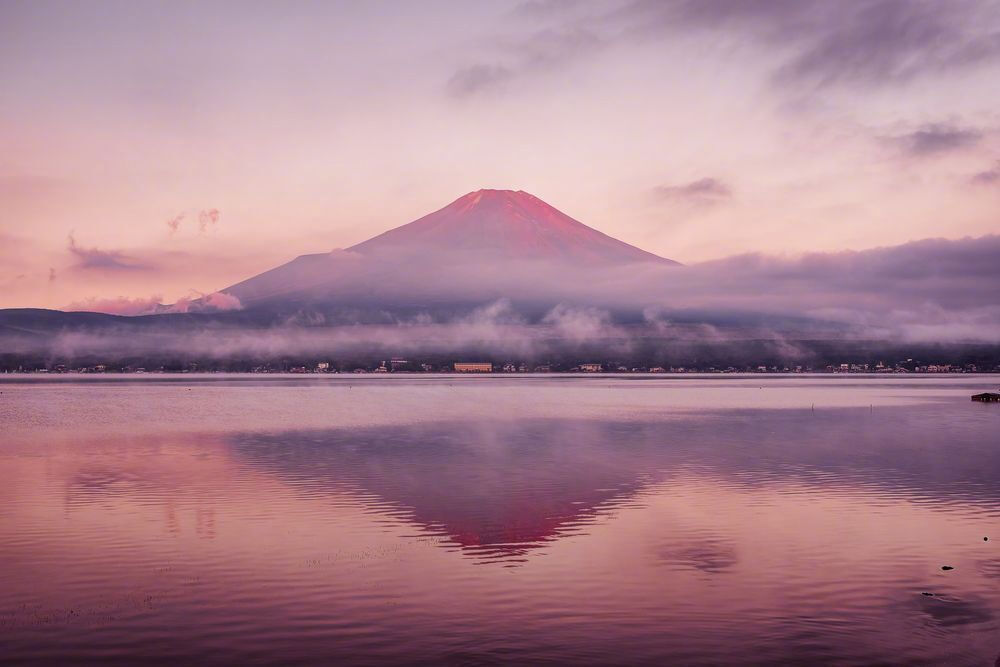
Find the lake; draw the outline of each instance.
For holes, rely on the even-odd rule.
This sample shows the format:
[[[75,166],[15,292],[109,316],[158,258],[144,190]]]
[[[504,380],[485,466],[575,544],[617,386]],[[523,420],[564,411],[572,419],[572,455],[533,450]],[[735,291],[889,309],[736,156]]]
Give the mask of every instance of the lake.
[[[255,375],[9,376],[0,379],[0,660],[13,663],[305,663],[758,664],[779,662],[992,665],[1000,652],[1000,405],[970,402],[971,393],[998,389],[999,376],[455,376]]]

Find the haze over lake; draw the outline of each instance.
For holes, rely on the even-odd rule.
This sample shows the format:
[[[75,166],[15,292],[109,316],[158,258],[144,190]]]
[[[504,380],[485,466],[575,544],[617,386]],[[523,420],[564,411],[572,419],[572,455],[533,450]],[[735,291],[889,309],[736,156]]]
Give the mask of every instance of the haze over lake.
[[[349,663],[682,663],[993,664],[1000,645],[1000,406],[970,402],[969,394],[997,388],[998,376],[901,377],[819,376],[489,376],[293,376],[203,375],[44,377],[0,376],[0,661],[24,664],[88,662]]]

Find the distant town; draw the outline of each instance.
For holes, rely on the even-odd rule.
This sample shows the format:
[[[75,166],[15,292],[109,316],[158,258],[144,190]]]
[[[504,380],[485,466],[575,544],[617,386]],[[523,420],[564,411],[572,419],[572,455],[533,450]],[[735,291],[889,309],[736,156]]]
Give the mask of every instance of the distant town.
[[[313,374],[348,373],[365,374],[416,373],[452,374],[603,373],[644,373],[667,374],[702,373],[773,373],[791,374],[814,373],[868,374],[921,373],[1000,373],[1000,364],[954,363],[928,363],[910,358],[893,362],[814,364],[767,364],[719,367],[707,365],[667,366],[632,366],[613,361],[529,363],[522,361],[495,362],[478,360],[431,363],[399,357],[364,363],[318,361],[274,362],[254,365],[232,360],[149,365],[100,363],[88,364],[58,363],[23,363],[13,366],[0,367],[0,373],[51,373],[56,374],[119,373],[134,374],[157,373],[210,373]]]

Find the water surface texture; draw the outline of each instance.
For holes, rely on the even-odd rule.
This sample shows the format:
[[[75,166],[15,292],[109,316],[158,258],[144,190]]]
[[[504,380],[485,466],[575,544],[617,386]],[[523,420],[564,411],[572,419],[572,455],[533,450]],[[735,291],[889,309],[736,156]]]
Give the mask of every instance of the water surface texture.
[[[0,660],[16,663],[395,663],[758,664],[778,662],[993,665],[1000,648],[1000,405],[973,403],[969,394],[998,387],[997,376],[929,377],[426,377],[269,377],[213,375],[85,378],[20,376],[0,379]]]

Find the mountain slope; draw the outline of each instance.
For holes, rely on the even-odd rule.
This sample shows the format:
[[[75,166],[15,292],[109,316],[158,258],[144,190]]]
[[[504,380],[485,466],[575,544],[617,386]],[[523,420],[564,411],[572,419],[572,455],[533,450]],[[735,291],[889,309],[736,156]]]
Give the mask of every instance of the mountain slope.
[[[475,267],[476,288],[493,297],[510,287],[509,274],[527,263],[556,270],[562,267],[580,270],[642,264],[673,265],[677,264],[590,228],[526,192],[503,190],[482,190],[468,194],[437,211],[344,250],[300,256],[292,261],[222,290],[239,298],[244,305],[283,299],[314,302],[365,299],[406,292],[409,298],[444,298],[455,285],[469,287],[469,267]]]
[[[393,229],[347,249],[368,256],[384,253],[405,253],[412,248],[424,252],[430,249],[466,252],[498,258],[536,259],[553,261],[566,260],[579,263],[602,263],[643,262],[676,263],[618,240],[579,222],[532,195],[522,191],[484,189],[467,194],[441,209],[406,225]]]

